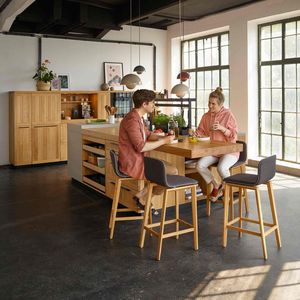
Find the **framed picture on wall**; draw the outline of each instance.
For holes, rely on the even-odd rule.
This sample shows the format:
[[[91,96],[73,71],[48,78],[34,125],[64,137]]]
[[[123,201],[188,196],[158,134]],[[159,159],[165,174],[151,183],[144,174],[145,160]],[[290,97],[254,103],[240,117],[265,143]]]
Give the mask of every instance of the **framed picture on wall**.
[[[116,90],[123,90],[123,85],[122,87],[121,82],[123,75],[123,63],[115,62],[104,62],[104,80],[109,86],[114,88]]]
[[[59,91],[61,88],[61,82],[59,78],[55,78],[57,79],[53,79],[51,82],[51,90],[54,91]]]
[[[70,79],[69,74],[58,74],[57,76],[60,81],[60,89],[63,90],[69,90],[70,88]]]

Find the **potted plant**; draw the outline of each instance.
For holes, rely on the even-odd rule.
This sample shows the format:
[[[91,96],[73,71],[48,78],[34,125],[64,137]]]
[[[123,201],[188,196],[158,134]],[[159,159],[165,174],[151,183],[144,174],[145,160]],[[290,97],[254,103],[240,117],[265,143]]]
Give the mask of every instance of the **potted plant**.
[[[37,70],[35,75],[32,78],[37,81],[37,85],[36,83],[37,89],[39,91],[49,91],[51,86],[51,81],[56,78],[56,74],[51,70],[49,70],[48,66],[50,63],[51,62],[47,59],[46,59]]]
[[[184,118],[181,114],[179,114],[174,116],[174,120],[177,122],[179,129],[179,134],[182,135],[187,135],[188,133],[188,127],[186,127],[186,122]]]
[[[153,120],[153,124],[154,124],[156,129],[162,129],[164,132],[168,132],[168,123],[170,119],[170,117],[168,115],[160,113],[161,114],[156,115]]]

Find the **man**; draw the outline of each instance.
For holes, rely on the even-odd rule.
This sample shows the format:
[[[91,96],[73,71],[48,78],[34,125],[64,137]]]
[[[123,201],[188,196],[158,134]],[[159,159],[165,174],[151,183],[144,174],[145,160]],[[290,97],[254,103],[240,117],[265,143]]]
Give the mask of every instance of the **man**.
[[[155,149],[174,140],[175,136],[173,135],[161,137],[151,132],[146,128],[143,117],[145,114],[153,112],[154,106],[155,93],[150,90],[142,89],[136,91],[133,95],[134,109],[125,116],[120,125],[119,134],[119,167],[122,172],[136,179],[145,179],[144,170],[144,156],[145,152]],[[140,204],[144,205],[147,193],[147,189],[145,188],[135,196],[139,199]],[[167,164],[168,167],[167,172],[171,174],[178,174],[177,169]],[[164,190],[156,189],[155,194],[159,194]]]

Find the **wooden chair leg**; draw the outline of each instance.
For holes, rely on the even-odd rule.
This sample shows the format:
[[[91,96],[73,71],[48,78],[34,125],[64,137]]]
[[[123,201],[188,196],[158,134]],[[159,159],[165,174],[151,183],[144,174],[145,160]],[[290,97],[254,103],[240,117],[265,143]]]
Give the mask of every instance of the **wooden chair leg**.
[[[121,179],[118,178],[116,184],[114,192],[113,202],[112,204],[111,215],[109,224],[110,232],[110,239],[113,239],[115,224],[115,223],[119,199],[121,186]]]
[[[144,211],[144,217],[141,229],[140,239],[139,246],[141,248],[145,247],[144,246],[145,237],[146,231],[145,226],[149,225],[148,224],[149,213],[151,213],[151,201],[152,195],[153,185],[151,182],[149,185],[149,190]]]
[[[275,234],[278,248],[281,248],[281,240],[279,226],[276,209],[275,200],[272,185],[273,184],[269,181],[267,184],[270,204],[272,214],[273,224],[277,227],[275,231]]]
[[[180,231],[179,230],[179,208],[178,193],[179,192],[175,191],[175,203],[176,217],[175,215],[176,221],[176,232]],[[179,235],[176,235],[176,239],[179,239]]]
[[[163,240],[164,236],[164,228],[165,224],[166,208],[167,202],[168,190],[165,190],[164,195],[163,203],[161,211],[160,231],[159,234],[158,238],[157,255],[156,259],[159,261],[161,257],[161,253]]]
[[[193,187],[192,188],[192,218],[194,230],[194,249],[197,250],[199,249],[198,240],[198,225],[197,208],[197,199],[196,190],[196,186],[195,186]]]
[[[258,215],[260,229],[261,237],[262,246],[263,250],[264,258],[266,261],[268,256],[267,254],[266,243],[264,229],[263,219],[261,206],[260,193],[259,189],[257,187],[255,191],[256,195],[256,199]]]
[[[223,232],[223,247],[226,247],[227,245],[227,239],[228,231],[227,226],[228,222],[228,218],[229,200],[229,192],[230,188],[229,185],[225,184],[224,195],[224,215]]]
[[[249,204],[248,197],[248,193],[247,189],[243,188],[243,194],[245,209],[245,214],[248,215],[249,213]]]
[[[242,188],[239,188],[239,228],[242,228],[242,208],[243,208],[242,204],[243,194],[242,196],[243,190]],[[239,236],[241,239],[242,235],[242,233],[240,230],[239,232]]]
[[[233,189],[231,185],[230,187],[230,197],[229,201],[230,213],[230,220],[233,220],[234,216],[234,198]]]
[[[207,184],[206,187],[206,215],[209,216],[211,215],[211,205],[210,196],[211,188],[212,184]]]

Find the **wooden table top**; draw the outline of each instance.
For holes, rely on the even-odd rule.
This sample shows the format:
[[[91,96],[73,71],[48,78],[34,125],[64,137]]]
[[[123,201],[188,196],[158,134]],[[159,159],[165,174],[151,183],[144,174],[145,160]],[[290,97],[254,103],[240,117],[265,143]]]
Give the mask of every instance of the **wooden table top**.
[[[166,144],[154,150],[181,156],[192,159],[210,155],[219,155],[231,153],[236,152],[241,152],[243,149],[243,145],[234,143],[226,142],[222,142],[200,141],[193,143],[189,142],[188,137],[183,137],[183,141],[178,143],[170,144]],[[83,129],[82,134],[114,141],[118,142],[119,127],[115,127],[113,128],[103,128]]]

